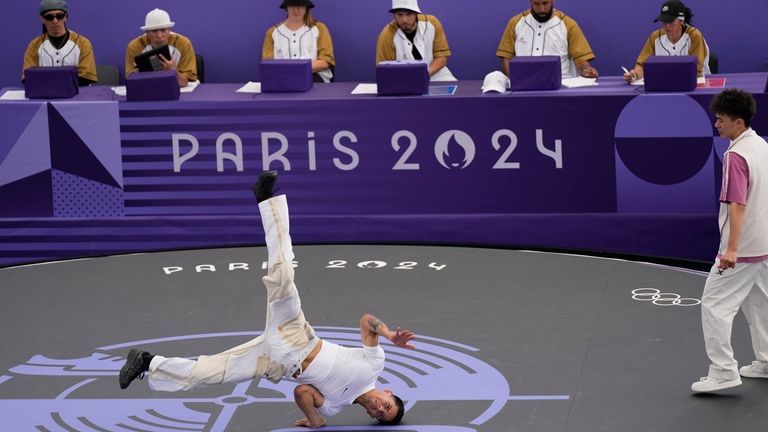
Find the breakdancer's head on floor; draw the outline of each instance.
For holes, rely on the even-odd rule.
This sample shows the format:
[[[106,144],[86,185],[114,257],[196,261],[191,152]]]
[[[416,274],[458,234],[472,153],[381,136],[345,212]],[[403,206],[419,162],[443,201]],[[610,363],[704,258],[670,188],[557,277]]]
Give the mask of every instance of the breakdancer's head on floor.
[[[367,402],[359,403],[363,406],[370,417],[377,420],[384,425],[395,425],[400,423],[404,414],[404,407],[402,399],[397,396],[390,390],[379,390],[375,389],[367,393]]]

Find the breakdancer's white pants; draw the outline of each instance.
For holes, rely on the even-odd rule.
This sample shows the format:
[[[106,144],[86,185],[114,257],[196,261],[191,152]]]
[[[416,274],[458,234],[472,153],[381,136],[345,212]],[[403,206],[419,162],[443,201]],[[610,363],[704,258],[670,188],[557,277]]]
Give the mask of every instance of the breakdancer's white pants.
[[[289,233],[289,222],[287,202],[285,194],[260,202],[259,207],[266,237],[268,253],[268,274],[261,279],[267,290],[268,301],[264,334],[250,341],[221,353],[210,356],[201,356],[196,360],[155,356],[150,364],[149,385],[152,390],[169,391],[188,390],[196,386],[237,382],[264,376],[276,383],[284,377],[289,377],[300,368],[301,363],[318,342],[313,330],[305,319],[294,280],[292,243]]]
[[[706,349],[711,362],[709,376],[722,379],[735,380],[738,376],[738,364],[734,357],[731,341],[732,325],[740,306],[749,324],[753,348],[757,361],[768,363],[768,260],[754,263],[737,263],[734,269],[725,270],[721,276],[717,270],[717,263],[713,266],[707,279],[702,297],[702,323]]]

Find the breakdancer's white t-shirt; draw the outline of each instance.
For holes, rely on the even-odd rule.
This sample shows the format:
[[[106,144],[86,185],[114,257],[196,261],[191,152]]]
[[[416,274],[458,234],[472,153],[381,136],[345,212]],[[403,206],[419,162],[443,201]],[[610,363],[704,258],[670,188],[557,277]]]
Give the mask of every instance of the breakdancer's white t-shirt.
[[[357,397],[374,388],[376,380],[383,370],[385,358],[384,350],[379,346],[374,347],[348,348],[324,340],[320,351],[306,370],[297,378],[298,382],[312,385],[320,391],[324,397],[324,404],[317,410],[321,415],[327,417],[332,416],[340,412],[342,408],[352,404]]]

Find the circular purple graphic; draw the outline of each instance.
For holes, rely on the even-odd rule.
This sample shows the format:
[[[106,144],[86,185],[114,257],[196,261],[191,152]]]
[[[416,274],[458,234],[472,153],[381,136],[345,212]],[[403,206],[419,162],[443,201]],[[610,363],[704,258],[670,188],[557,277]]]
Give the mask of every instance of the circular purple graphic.
[[[654,94],[652,95],[640,95],[627,104],[617,120],[615,134],[617,153],[621,160],[634,175],[650,183],[660,185],[671,185],[683,182],[691,178],[703,168],[710,157],[713,147],[712,126],[710,116],[698,103],[685,94]]]
[[[171,348],[176,344],[202,339],[256,336],[260,331],[188,335],[129,342],[95,348],[94,352],[72,359],[59,359],[37,354],[26,362],[10,369],[14,376],[4,376],[6,381],[16,378],[58,379],[63,385],[59,393],[49,395],[48,399],[24,400],[5,400],[0,403],[0,413],[15,430],[140,430],[150,424],[154,430],[225,430],[240,408],[255,405],[293,404],[293,382],[289,380],[272,383],[266,380],[255,380],[264,394],[252,394],[251,381],[218,387],[208,392],[174,393],[149,398],[119,397],[112,399],[92,396],[104,385],[116,386],[115,377],[124,360],[121,355],[130,347]],[[570,395],[526,396],[510,396],[510,387],[505,377],[492,366],[477,356],[477,348],[447,340],[421,336],[418,350],[410,351],[385,343],[383,347],[387,354],[387,362],[379,381],[380,385],[392,389],[406,400],[406,410],[423,401],[477,401],[481,409],[460,425],[404,425],[402,430],[426,432],[471,432],[498,414],[509,400],[568,400]],[[346,346],[359,346],[359,329],[342,327],[316,327],[318,335],[324,339]],[[380,430],[380,426],[328,427],[327,430]],[[303,430],[299,428],[281,428],[274,432]],[[11,412],[24,414],[9,419]]]

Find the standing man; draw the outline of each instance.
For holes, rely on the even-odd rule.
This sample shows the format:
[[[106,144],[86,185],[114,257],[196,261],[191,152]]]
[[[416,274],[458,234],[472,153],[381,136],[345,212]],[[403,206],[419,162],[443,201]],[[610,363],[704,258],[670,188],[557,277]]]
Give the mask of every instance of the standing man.
[[[145,25],[140,28],[145,34],[134,39],[128,44],[126,52],[125,65],[126,76],[138,71],[134,61],[135,57],[145,52],[168,45],[171,58],[166,60],[162,55],[158,56],[164,70],[176,70],[180,87],[185,87],[189,82],[197,81],[197,67],[194,49],[191,42],[187,37],[170,30],[176,24],[170,20],[170,15],[165,11],[157,8],[146,14]]]
[[[283,378],[292,378],[301,384],[294,389],[294,400],[305,416],[294,425],[314,428],[326,425],[323,417],[335,415],[345,406],[357,404],[363,407],[370,417],[384,424],[398,424],[404,413],[403,402],[389,390],[377,390],[375,384],[384,367],[385,353],[379,345],[379,337],[384,337],[400,348],[415,349],[410,343],[416,336],[409,330],[391,330],[376,317],[366,313],[360,320],[361,348],[346,348],[318,338],[304,316],[294,278],[292,241],[289,232],[289,214],[285,195],[273,196],[277,173],[272,171],[262,174],[253,189],[258,202],[265,234],[268,254],[268,274],[262,278],[267,290],[266,326],[263,334],[250,341],[226,351],[212,356],[199,356],[196,360],[174,357],[167,358],[132,349],[119,375],[120,388],[127,388],[134,379],[148,373],[150,389],[162,391],[188,390],[197,386],[237,382],[264,377],[276,383]]]
[[[88,85],[97,81],[97,73],[92,46],[89,40],[83,36],[67,28],[68,12],[68,6],[66,0],[41,0],[39,9],[40,19],[43,25],[43,33],[30,42],[25,53],[23,65],[23,70],[32,67],[49,67],[76,66],[78,71],[79,86]],[[24,72],[22,72],[22,82],[24,79]]]
[[[389,12],[393,14],[394,20],[386,25],[380,34],[377,42],[376,59],[377,64],[384,61],[407,60],[419,60],[427,63],[431,81],[457,81],[456,77],[451,73],[447,66],[448,58],[451,53],[442,25],[438,19],[431,15],[423,15],[419,8],[417,0],[392,0],[392,8]]]
[[[749,378],[768,378],[768,143],[749,127],[756,110],[756,103],[752,95],[741,90],[729,89],[716,96],[710,107],[716,118],[715,125],[721,136],[730,140],[723,161],[723,177],[720,198],[721,203],[719,220],[721,239],[717,260],[709,273],[702,296],[702,325],[707,355],[711,362],[707,376],[691,385],[693,392],[710,392],[741,385],[740,375]],[[738,369],[731,344],[732,323],[740,306],[749,324],[755,358],[752,364]]]
[[[590,63],[595,57],[587,40],[577,23],[563,12],[554,8],[554,0],[530,0],[531,8],[515,16],[509,21],[499,44],[496,56],[502,59],[502,71],[508,75],[508,61],[515,56],[558,56],[561,60],[561,69],[563,78],[578,77],[597,78],[598,72]]]

